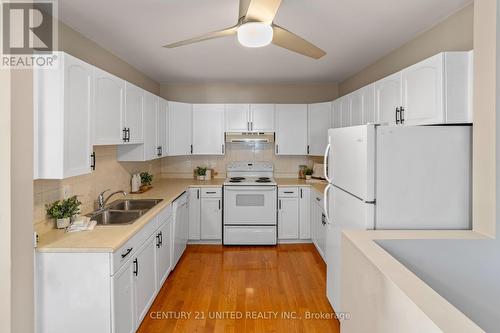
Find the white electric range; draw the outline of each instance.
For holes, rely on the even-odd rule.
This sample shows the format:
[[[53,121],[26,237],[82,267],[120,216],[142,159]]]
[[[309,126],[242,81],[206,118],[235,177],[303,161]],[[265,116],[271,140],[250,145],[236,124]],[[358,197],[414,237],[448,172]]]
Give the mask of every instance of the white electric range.
[[[232,162],[226,167],[227,177],[224,183],[224,214],[223,245],[276,245],[277,241],[277,184],[273,178],[273,164],[269,162]]]

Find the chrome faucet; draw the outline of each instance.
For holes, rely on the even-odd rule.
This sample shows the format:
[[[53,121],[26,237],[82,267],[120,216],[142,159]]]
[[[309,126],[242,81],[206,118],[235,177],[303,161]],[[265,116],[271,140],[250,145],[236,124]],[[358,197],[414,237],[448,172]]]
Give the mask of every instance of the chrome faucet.
[[[125,197],[127,194],[125,191],[121,190],[111,193],[105,200],[104,197],[104,193],[105,193],[111,189],[107,189],[99,194],[97,198],[98,210],[104,209],[104,208],[106,204],[113,195],[118,194],[123,194]]]

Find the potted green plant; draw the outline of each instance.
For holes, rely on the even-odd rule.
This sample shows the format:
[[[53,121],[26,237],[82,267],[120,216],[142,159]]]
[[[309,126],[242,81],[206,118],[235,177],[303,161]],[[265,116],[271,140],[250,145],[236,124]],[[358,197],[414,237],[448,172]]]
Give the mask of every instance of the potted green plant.
[[[81,203],[75,195],[71,197],[63,200],[58,200],[49,205],[47,205],[46,210],[48,216],[56,220],[56,225],[58,229],[66,228],[70,223],[72,218],[80,212],[80,207]]]
[[[304,172],[306,179],[306,180],[310,180],[312,176],[313,172],[313,169],[309,167],[305,167],[307,168],[304,168]]]
[[[207,171],[207,167],[197,166],[199,167],[196,167],[195,171],[198,180],[205,180],[206,173]]]
[[[153,180],[153,176],[151,173],[147,172],[141,172],[140,175],[142,187],[143,186],[147,187],[151,186],[152,180]]]

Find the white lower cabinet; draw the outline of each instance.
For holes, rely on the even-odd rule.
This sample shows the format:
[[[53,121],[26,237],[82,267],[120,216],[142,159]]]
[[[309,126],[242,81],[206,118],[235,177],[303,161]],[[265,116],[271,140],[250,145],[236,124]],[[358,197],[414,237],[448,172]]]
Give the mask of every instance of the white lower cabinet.
[[[326,229],[326,219],[323,208],[323,195],[314,190],[311,193],[311,223],[312,239],[319,253],[324,260],[326,260]]]
[[[311,240],[310,227],[310,191],[309,187],[283,187],[278,187],[278,240]]]
[[[148,312],[151,305],[171,269],[172,219],[172,204],[161,211],[119,249],[112,253],[94,252],[69,253],[47,252],[37,252],[36,297],[38,313],[37,327],[36,331],[40,333],[86,333],[91,332],[134,333]]]
[[[191,188],[188,190],[189,196],[189,240],[194,241],[207,241],[222,240],[222,191],[220,187],[215,188]]]
[[[310,195],[311,191],[309,187],[300,187],[299,190],[299,238],[304,240],[311,239],[310,214],[311,216],[310,209]]]

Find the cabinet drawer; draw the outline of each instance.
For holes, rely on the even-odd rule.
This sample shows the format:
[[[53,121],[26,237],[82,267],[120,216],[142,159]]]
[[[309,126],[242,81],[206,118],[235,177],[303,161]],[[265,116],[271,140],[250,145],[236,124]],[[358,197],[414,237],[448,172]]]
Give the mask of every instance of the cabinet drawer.
[[[121,247],[116,251],[112,253],[111,268],[111,273],[112,275],[119,270],[124,263],[133,256],[142,245],[154,232],[157,229],[158,223],[157,224],[158,215],[153,218],[139,231],[131,238]]]
[[[281,187],[279,188],[278,189],[278,196],[281,197],[298,197],[299,190],[298,187]]]
[[[201,188],[201,197],[203,198],[210,197],[214,197],[218,198],[222,196],[222,192],[220,187],[216,188]]]

